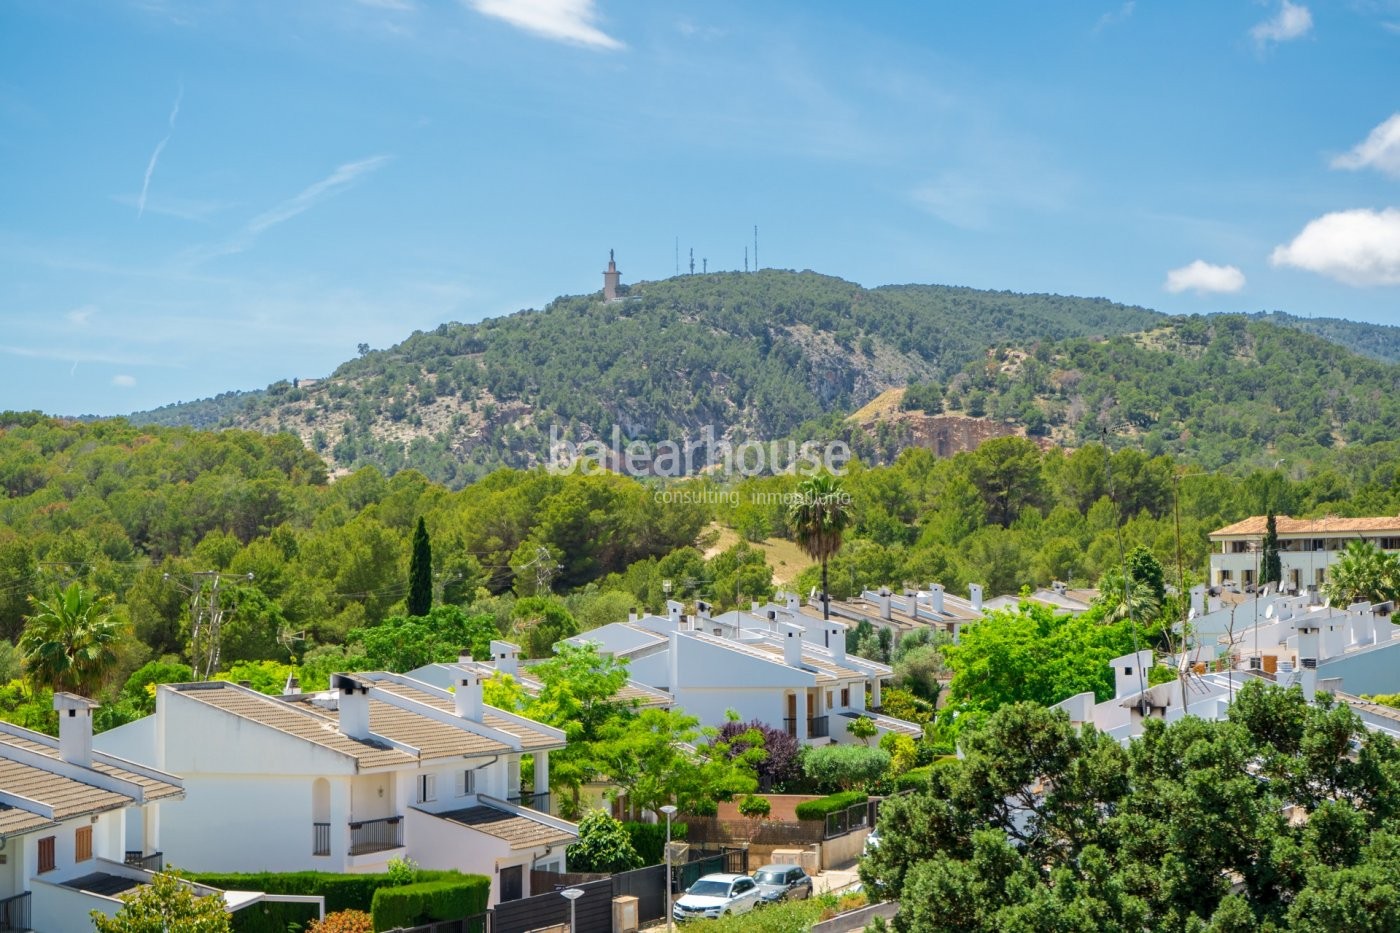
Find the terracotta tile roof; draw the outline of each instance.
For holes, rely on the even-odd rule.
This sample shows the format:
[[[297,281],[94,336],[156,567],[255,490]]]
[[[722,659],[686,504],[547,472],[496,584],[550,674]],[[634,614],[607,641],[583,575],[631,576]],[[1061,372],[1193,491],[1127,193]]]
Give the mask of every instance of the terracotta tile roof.
[[[717,645],[754,657],[781,664],[785,663],[784,646],[767,640],[743,641],[714,636],[703,633],[688,633],[710,644]],[[829,659],[817,657],[814,653],[803,650],[802,665],[817,674],[818,683],[833,682],[838,679],[863,678],[867,675],[863,672],[842,666]]]
[[[1348,518],[1332,516],[1314,519],[1298,519],[1280,515],[1276,517],[1276,530],[1281,535],[1350,536],[1390,534],[1400,535],[1400,516],[1386,517],[1364,517]],[[1235,536],[1262,536],[1266,530],[1267,516],[1252,516],[1210,533],[1211,538]]]
[[[0,834],[6,835],[41,828],[71,817],[117,809],[132,805],[135,801],[127,795],[97,787],[27,764],[0,758],[0,790],[40,802],[53,808],[55,820],[15,807],[0,810]]]
[[[563,830],[553,825],[524,816],[483,805],[440,813],[434,815],[501,839],[509,843],[512,849],[523,849],[574,841],[577,837],[576,833]]]
[[[370,729],[374,734],[418,749],[422,760],[455,757],[473,757],[503,754],[511,750],[506,744],[399,708],[384,702],[370,699]],[[312,710],[334,724],[338,724],[338,715],[335,711],[313,706]]]
[[[91,768],[101,773],[142,786],[146,801],[158,800],[180,795],[183,791],[179,786],[134,772],[100,760],[94,758]],[[9,745],[45,755],[56,760],[60,759],[55,739],[52,745],[39,740],[16,735],[0,734],[0,744]]]
[[[349,738],[338,732],[333,714],[328,718],[304,703],[290,703],[224,682],[212,681],[207,683],[174,685],[173,689],[183,696],[324,747],[356,760],[361,769],[416,763],[417,758],[395,748],[377,743]]]
[[[493,708],[488,706],[483,713],[483,725],[495,730],[517,736],[520,740],[522,751],[528,751],[563,747],[566,742],[549,733],[514,721],[492,712]],[[437,693],[393,681],[373,679],[373,675],[362,675],[371,681],[375,688],[455,714],[456,708],[455,701],[443,697]],[[498,745],[491,753],[510,751],[505,745]],[[398,736],[380,732],[395,740],[402,741]],[[379,731],[372,721],[372,728]],[[372,712],[379,704],[372,706]]]

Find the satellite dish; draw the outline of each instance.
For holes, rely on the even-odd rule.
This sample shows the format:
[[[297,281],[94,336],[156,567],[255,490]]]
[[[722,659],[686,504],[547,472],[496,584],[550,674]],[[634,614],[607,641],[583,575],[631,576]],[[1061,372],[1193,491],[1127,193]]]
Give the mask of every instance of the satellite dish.
[[[1196,617],[1197,613],[1195,608],[1191,607],[1188,612],[1188,621],[1193,621]]]
[[[1270,604],[1265,611],[1265,619],[1272,619],[1275,614],[1275,608],[1273,604]]]

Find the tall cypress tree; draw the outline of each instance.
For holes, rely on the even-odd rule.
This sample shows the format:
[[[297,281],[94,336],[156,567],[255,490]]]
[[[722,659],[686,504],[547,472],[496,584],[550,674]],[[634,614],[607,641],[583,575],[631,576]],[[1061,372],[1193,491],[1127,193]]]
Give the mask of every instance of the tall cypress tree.
[[[1279,551],[1275,514],[1271,508],[1266,515],[1266,529],[1262,549],[1262,557],[1260,567],[1260,585],[1282,581],[1281,559]]]
[[[409,616],[426,616],[432,608],[432,567],[431,544],[424,520],[420,515],[414,534],[409,568],[408,611]]]

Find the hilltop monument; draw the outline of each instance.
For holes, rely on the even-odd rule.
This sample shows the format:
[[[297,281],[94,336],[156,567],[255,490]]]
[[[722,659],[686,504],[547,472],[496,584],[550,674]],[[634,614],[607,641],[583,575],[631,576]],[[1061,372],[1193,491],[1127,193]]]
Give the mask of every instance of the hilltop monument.
[[[621,273],[617,270],[614,258],[614,251],[610,248],[608,267],[603,273],[604,285],[603,292],[605,301],[614,301],[618,299],[617,291]]]

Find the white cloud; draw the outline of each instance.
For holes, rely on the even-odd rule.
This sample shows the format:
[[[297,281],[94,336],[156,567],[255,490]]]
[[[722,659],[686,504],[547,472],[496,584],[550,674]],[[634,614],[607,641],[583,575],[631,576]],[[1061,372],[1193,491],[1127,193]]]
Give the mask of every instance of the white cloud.
[[[1400,285],[1400,210],[1389,208],[1379,211],[1360,209],[1330,213],[1309,222],[1292,242],[1275,248],[1269,258],[1275,266],[1291,266],[1322,274],[1353,286]]]
[[[1400,177],[1400,112],[1397,112],[1372,130],[1368,137],[1349,152],[1335,158],[1331,164],[1333,168],[1355,170],[1365,168],[1372,168],[1396,177]]]
[[[1250,30],[1250,34],[1261,47],[1271,42],[1285,42],[1300,38],[1310,32],[1313,24],[1311,13],[1305,5],[1291,3],[1287,0],[1281,0],[1281,5],[1277,14],[1271,18],[1257,24]]]
[[[1214,265],[1198,259],[1187,265],[1169,271],[1163,287],[1168,292],[1179,293],[1189,290],[1202,294],[1211,293],[1232,293],[1240,291],[1246,283],[1245,275],[1235,266]]]
[[[88,304],[70,310],[64,315],[67,320],[76,327],[85,327],[98,309],[95,305]]]
[[[136,378],[127,374],[117,374],[112,377],[111,385],[121,388],[131,388],[136,386],[137,382]]]
[[[307,211],[320,202],[335,196],[348,189],[363,177],[375,171],[391,160],[392,156],[380,155],[341,165],[328,176],[250,220],[241,231],[222,244],[194,249],[187,253],[187,258],[195,263],[219,256],[239,253],[249,248],[262,233]]]
[[[581,46],[613,50],[625,48],[623,43],[600,30],[595,24],[598,15],[594,0],[470,0],[471,6],[483,15],[500,19],[522,29],[548,39]]]
[[[157,144],[149,160],[144,175],[141,190],[137,200],[137,219],[141,217],[144,212],[150,183],[162,151],[168,143],[173,133],[183,97],[183,87],[182,82],[177,89],[177,95],[168,118],[168,131],[164,138]]]
[[[1136,5],[1136,0],[1127,0],[1120,7],[1102,14],[1091,31],[1096,34],[1109,27],[1126,20],[1132,16]]]

